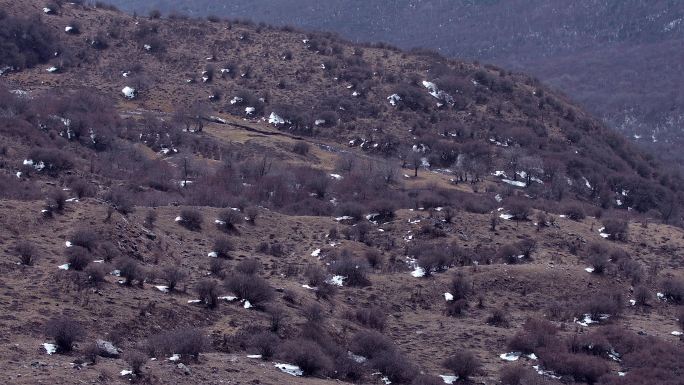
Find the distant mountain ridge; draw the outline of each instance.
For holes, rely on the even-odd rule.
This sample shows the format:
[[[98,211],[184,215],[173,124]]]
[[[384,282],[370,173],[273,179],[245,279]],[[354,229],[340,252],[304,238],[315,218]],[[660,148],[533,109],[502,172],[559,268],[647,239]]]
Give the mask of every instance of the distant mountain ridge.
[[[131,0],[108,0],[124,10],[146,12],[153,9],[199,16],[214,15],[237,18],[247,18],[272,24],[289,24],[308,29],[336,31],[348,39],[359,41],[384,41],[406,48],[417,47],[432,48],[447,56],[484,61],[533,74],[578,101],[599,117],[631,138],[651,148],[662,158],[684,162],[684,158],[677,149],[684,140],[681,129],[684,122],[684,82],[680,75],[684,67],[684,2],[670,0],[644,1],[598,0],[575,2],[552,0],[510,1],[488,0],[482,1],[464,0],[332,1],[299,0],[279,1],[267,0],[233,1],[199,0],[191,2],[175,0],[137,1]]]

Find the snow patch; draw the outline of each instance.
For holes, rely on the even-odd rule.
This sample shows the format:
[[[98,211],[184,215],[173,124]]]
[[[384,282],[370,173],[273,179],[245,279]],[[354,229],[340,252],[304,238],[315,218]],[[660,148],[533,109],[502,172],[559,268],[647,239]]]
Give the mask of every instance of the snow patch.
[[[285,124],[285,120],[278,115],[274,112],[272,112],[269,117],[269,120],[268,120],[270,124],[280,125]]]
[[[302,376],[303,372],[299,366],[290,364],[282,363],[275,363],[274,366],[283,372],[289,374],[293,376]]]
[[[325,281],[328,283],[332,285],[338,286],[342,287],[346,278],[346,277],[338,275],[336,275]]]
[[[458,376],[448,375],[439,375],[442,379],[445,384],[452,384],[457,381],[459,377]]]
[[[55,344],[47,343],[43,343],[43,347],[48,355],[51,355],[57,352],[57,347]]]
[[[125,98],[129,99],[133,99],[135,98],[137,93],[135,89],[129,86],[125,86],[121,91]]]
[[[452,301],[454,300],[454,296],[450,293],[449,292],[445,292],[444,295],[446,301]]]
[[[321,249],[318,249],[314,250],[311,254],[312,257],[319,257],[320,253],[321,253]]]
[[[521,352],[511,352],[507,353],[504,353],[499,356],[502,360],[509,361],[509,362],[516,361],[519,359],[522,354]]]

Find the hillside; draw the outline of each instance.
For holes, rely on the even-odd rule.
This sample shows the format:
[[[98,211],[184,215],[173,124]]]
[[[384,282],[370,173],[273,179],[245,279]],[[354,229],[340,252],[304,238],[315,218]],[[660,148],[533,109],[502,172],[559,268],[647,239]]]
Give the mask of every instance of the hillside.
[[[153,9],[202,16],[214,15],[235,18],[244,18],[283,25],[292,25],[311,30],[332,30],[347,38],[362,42],[384,41],[403,48],[422,47],[432,48],[447,56],[476,60],[530,73],[579,102],[588,110],[662,159],[682,163],[681,153],[683,105],[681,70],[684,35],[684,6],[680,1],[647,1],[596,0],[579,3],[553,0],[515,1],[461,1],[439,0],[399,1],[365,1],[361,2],[296,0],[282,1],[265,0],[220,2],[209,0],[187,2],[175,0],[140,1],[109,0],[123,9],[144,14]]]
[[[499,383],[508,385],[577,383],[606,384],[679,383],[684,292],[681,178],[563,97],[526,75],[488,66],[381,46],[356,45],[327,34],[211,19],[136,17],[103,7],[0,0],[0,70],[0,302],[0,362],[10,384],[134,383],[173,384],[382,384]]]

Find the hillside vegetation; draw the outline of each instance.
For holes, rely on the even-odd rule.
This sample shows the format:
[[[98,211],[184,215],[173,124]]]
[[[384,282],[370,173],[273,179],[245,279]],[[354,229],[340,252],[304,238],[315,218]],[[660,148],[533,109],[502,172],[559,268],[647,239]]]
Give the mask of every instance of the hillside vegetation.
[[[2,327],[1,365],[12,384],[127,383],[293,383],[300,384],[365,383],[640,384],[656,378],[663,384],[677,384],[682,367],[681,323],[684,294],[681,178],[560,95],[526,75],[475,63],[446,59],[431,52],[406,52],[382,45],[356,45],[333,36],[229,20],[127,15],[104,5],[2,1],[0,62],[0,256]]]

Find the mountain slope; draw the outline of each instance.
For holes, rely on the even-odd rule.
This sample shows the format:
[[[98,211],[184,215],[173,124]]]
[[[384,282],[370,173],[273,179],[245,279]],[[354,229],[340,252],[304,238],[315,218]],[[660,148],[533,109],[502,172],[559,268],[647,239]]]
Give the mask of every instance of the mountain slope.
[[[682,141],[682,82],[681,78],[682,48],[684,41],[684,7],[681,2],[664,0],[654,2],[603,0],[578,3],[550,0],[522,1],[440,1],[430,0],[410,1],[320,2],[306,0],[282,1],[217,2],[204,0],[190,3],[171,0],[151,2],[116,0],[110,2],[130,11],[146,12],[152,9],[183,12],[195,16],[215,15],[299,26],[306,29],[331,30],[356,41],[384,41],[403,47],[431,47],[448,56],[479,60],[530,73],[568,94],[590,111],[633,140],[653,149],[652,153],[667,160],[682,161],[678,147]]]
[[[9,36],[0,47],[0,63],[11,67],[0,78],[0,328],[0,366],[10,384],[137,383],[160,384],[286,383],[320,385],[345,383],[430,385],[468,377],[474,382],[639,384],[656,379],[675,385],[682,370],[679,315],[683,292],[681,212],[681,180],[574,105],[527,76],[493,67],[375,46],[358,46],[330,36],[235,22],[135,17],[108,9],[67,3],[44,11],[42,0],[0,1],[0,35]]]

